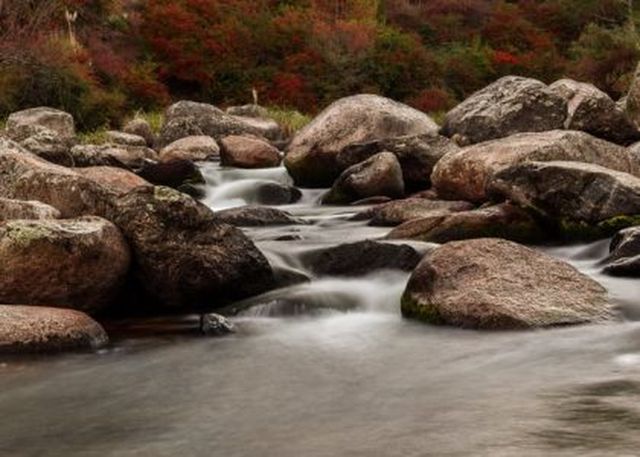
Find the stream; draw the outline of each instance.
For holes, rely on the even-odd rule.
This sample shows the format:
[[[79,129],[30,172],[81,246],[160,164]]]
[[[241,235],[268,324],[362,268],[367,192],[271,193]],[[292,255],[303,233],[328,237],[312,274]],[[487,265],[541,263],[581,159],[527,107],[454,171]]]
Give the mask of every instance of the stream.
[[[607,241],[581,246],[543,248],[548,253],[569,262],[604,285],[628,318],[622,323],[512,332],[482,332],[430,326],[402,319],[398,304],[409,275],[398,271],[382,271],[357,279],[324,277],[252,298],[250,306],[233,320],[240,331],[223,339],[197,337],[197,315],[111,324],[112,345],[96,354],[78,353],[58,356],[0,360],[0,456],[112,456],[319,457],[638,456],[640,445],[640,281],[602,276],[597,263],[607,252]],[[364,207],[327,207],[318,205],[322,190],[305,190],[299,203],[278,207],[304,219],[309,224],[245,229],[276,269],[310,275],[300,257],[310,250],[382,236],[389,230],[348,220]],[[205,204],[217,210],[256,202],[256,187],[266,182],[291,183],[284,168],[257,170],[223,169],[214,163],[202,167],[208,183]],[[428,250],[430,246],[419,242],[417,248]]]

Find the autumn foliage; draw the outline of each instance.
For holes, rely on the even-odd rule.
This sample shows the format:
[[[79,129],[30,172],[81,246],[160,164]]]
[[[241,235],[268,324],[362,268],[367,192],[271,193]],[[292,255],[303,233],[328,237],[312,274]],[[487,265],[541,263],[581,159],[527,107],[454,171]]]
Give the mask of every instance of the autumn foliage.
[[[550,82],[564,75],[593,82],[616,98],[622,95],[640,55],[634,12],[624,0],[141,0],[42,0],[36,1],[0,0],[0,116],[26,106],[48,104],[73,112],[85,129],[116,122],[129,110],[161,108],[175,98],[190,98],[222,105],[250,102],[252,90],[257,90],[261,103],[314,112],[338,97],[359,92],[381,93],[429,112],[446,110],[474,91],[507,73],[529,76]]]

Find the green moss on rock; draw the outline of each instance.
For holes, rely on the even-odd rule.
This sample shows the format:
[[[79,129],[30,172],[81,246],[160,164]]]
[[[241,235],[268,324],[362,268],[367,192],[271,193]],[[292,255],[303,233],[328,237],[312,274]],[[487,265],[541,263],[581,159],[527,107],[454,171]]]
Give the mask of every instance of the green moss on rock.
[[[6,236],[15,243],[21,246],[28,246],[34,241],[47,238],[51,236],[53,232],[50,228],[42,225],[31,224],[27,224],[20,222],[9,222],[6,226]]]
[[[438,311],[436,307],[428,304],[421,304],[407,291],[405,291],[401,299],[401,310],[402,314],[405,318],[409,318],[436,325],[444,325],[445,321]]]
[[[157,200],[169,202],[179,202],[184,200],[185,198],[184,194],[174,189],[168,187],[160,186],[156,186],[154,189],[154,198]]]

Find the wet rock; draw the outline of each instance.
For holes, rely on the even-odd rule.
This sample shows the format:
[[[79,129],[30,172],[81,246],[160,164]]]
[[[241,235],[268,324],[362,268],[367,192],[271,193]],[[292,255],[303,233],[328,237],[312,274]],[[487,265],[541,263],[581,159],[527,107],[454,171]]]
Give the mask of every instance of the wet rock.
[[[205,161],[218,159],[220,154],[220,149],[216,141],[210,136],[189,136],[178,140],[164,147],[160,152],[160,161],[166,162],[178,159],[196,161]]]
[[[446,137],[433,134],[407,136],[377,140],[349,145],[338,153],[336,160],[342,170],[368,159],[374,155],[385,151],[393,153],[398,159],[402,169],[405,185],[409,189],[424,189],[430,185],[430,177],[434,166],[445,154],[459,150],[458,146]]]
[[[147,142],[144,137],[137,135],[124,132],[116,131],[107,131],[105,134],[108,142],[113,144],[120,145],[138,147],[147,147]]]
[[[244,168],[262,168],[275,167],[279,165],[281,160],[281,154],[277,149],[262,139],[248,136],[231,135],[225,137],[220,140],[220,152],[221,164],[225,166]]]
[[[134,169],[143,166],[146,160],[157,160],[159,155],[153,150],[146,147],[109,144],[95,145],[91,144],[74,146],[71,150],[71,154],[73,162],[67,166],[81,167],[88,166],[100,166],[104,165],[109,166],[124,166],[130,169]]]
[[[165,120],[160,132],[158,140],[159,146],[163,147],[177,140],[188,136],[201,135],[211,136],[215,139],[230,135],[241,135],[246,134],[261,135],[260,130],[226,113],[212,105],[187,101],[180,101],[170,106],[165,113]]]
[[[508,203],[483,208],[475,210],[441,214],[435,213],[431,216],[406,222],[393,229],[387,236],[388,239],[408,239],[439,243],[476,238],[493,237],[528,243],[543,241],[547,236],[544,230],[528,212]]]
[[[302,193],[298,188],[273,182],[268,182],[258,186],[256,190],[257,201],[256,203],[264,205],[283,205],[295,203],[301,199]]]
[[[258,206],[242,206],[244,207],[232,208],[215,212],[215,219],[219,222],[242,227],[283,225],[304,224],[304,221],[291,215],[290,213],[273,208]]]
[[[199,196],[201,192],[196,186],[204,184],[205,180],[200,170],[191,160],[177,159],[166,162],[146,162],[141,169],[137,171],[138,176],[153,184],[175,188],[190,195]]]
[[[219,337],[228,335],[236,332],[235,326],[223,316],[213,313],[200,315],[200,329],[203,334],[208,336]]]
[[[68,113],[56,109],[45,107],[36,107],[13,113],[8,117],[5,128],[7,136],[11,139],[17,141],[21,141],[31,136],[36,133],[41,132],[43,127],[60,137],[71,138],[75,136],[75,127],[73,117]]]
[[[80,175],[68,168],[52,164],[31,154],[13,142],[0,139],[0,197],[21,200],[36,200],[47,204],[59,210],[62,217],[69,218],[82,215],[95,214],[101,215],[105,213],[105,209],[113,195],[109,191],[93,181]]]
[[[297,133],[288,147],[285,159],[285,165],[297,184],[306,187],[329,187],[342,171],[336,160],[340,151],[353,144],[402,136],[412,136],[437,132],[438,127],[429,116],[405,105],[376,95],[357,95],[337,100],[321,113],[308,125]]]
[[[76,168],[75,171],[80,175],[119,195],[124,194],[140,186],[149,186],[153,185],[141,177],[130,171],[120,168],[101,166],[96,167],[92,167]]]
[[[42,219],[56,219],[60,217],[60,212],[54,208],[38,201],[33,201],[17,200],[4,198],[0,198],[0,222],[13,219],[33,220]]]
[[[0,354],[15,353],[48,352],[68,350],[96,350],[108,344],[108,337],[102,326],[85,314],[74,310],[35,306],[0,305]]]
[[[382,152],[365,161],[346,169],[336,181],[331,189],[323,198],[323,204],[343,204],[375,196],[386,196],[392,198],[401,198],[404,194],[404,183],[401,167],[395,155],[388,152]]]
[[[611,275],[618,276],[628,276],[635,277],[640,276],[640,227],[632,227],[619,231],[613,238],[610,247],[610,254],[604,261],[604,272]]]
[[[627,116],[623,109],[619,108],[616,103],[608,95],[591,84],[582,83],[569,79],[562,79],[549,86],[550,90],[564,99],[568,102],[568,116],[565,122],[565,129],[584,131],[598,137],[620,144],[627,144],[639,139],[640,133]]]
[[[351,206],[374,205],[380,205],[392,201],[391,197],[381,196],[370,197],[366,198],[350,203]],[[367,219],[370,217],[363,217],[361,218],[357,216],[364,214],[362,212],[352,218],[354,220],[360,220]]]
[[[271,268],[265,257],[240,230],[229,225],[218,223],[213,212],[187,195],[166,187],[144,188],[135,190],[117,199],[109,217],[124,233],[132,249],[134,258],[134,274],[138,283],[149,295],[157,309],[172,310],[208,309],[221,306],[231,300],[258,294],[272,287],[274,280]]]
[[[601,166],[576,162],[551,161],[553,162],[528,162],[519,164],[504,170],[495,175],[488,188],[491,194],[505,197],[523,207],[530,207],[553,219],[565,219],[593,224],[619,216],[640,215],[640,179],[627,173],[618,172]]]
[[[307,253],[302,258],[302,262],[310,268],[316,275],[325,276],[345,276],[350,277],[363,276],[378,270],[389,269],[408,271],[413,270],[423,256],[414,248],[406,244],[398,244],[367,240],[359,242],[340,245]]]
[[[421,320],[428,323],[478,329],[499,330],[555,326],[604,321],[612,317],[613,313],[604,288],[569,265],[532,249],[508,241],[495,239],[479,239],[448,243],[428,253],[415,270],[402,297],[402,312],[404,316]]]
[[[556,94],[546,85],[538,80],[515,76],[508,76],[502,78],[471,96],[447,113],[441,133],[449,137],[457,136],[463,144],[473,144],[493,139],[506,137],[521,132],[539,132],[563,128],[567,113],[567,101]]]
[[[625,148],[594,137],[584,132],[558,130],[541,133],[524,133],[467,147],[442,158],[435,167],[431,178],[435,189],[442,198],[465,200],[475,202],[483,202],[487,200],[486,187],[496,173],[517,164],[529,161],[574,161],[594,164],[637,175],[640,174],[640,160]]]
[[[97,217],[89,216],[75,219],[59,220],[12,220],[0,224],[0,303],[11,304],[40,303],[76,309],[92,313],[102,310],[112,302],[122,285],[130,264],[130,255],[128,247],[118,228],[108,221]]]
[[[462,211],[468,211],[473,209],[474,205],[468,202],[460,201],[431,200],[416,198],[409,198],[401,200],[393,201],[370,209],[362,213],[355,218],[356,220],[371,219],[369,225],[376,226],[396,226],[410,220],[422,218],[436,214],[441,215]]]
[[[155,143],[155,135],[149,123],[145,119],[139,118],[135,118],[125,124],[123,128],[123,132],[141,137],[145,139],[146,146],[153,147]]]

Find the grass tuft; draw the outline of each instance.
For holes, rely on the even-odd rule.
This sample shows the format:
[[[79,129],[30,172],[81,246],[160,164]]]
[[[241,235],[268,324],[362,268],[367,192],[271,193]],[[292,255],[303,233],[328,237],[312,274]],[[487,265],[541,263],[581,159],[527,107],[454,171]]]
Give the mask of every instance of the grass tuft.
[[[306,114],[301,113],[297,110],[278,107],[269,107],[267,108],[269,116],[275,120],[281,127],[287,136],[291,136],[304,127],[312,120],[312,117]]]

